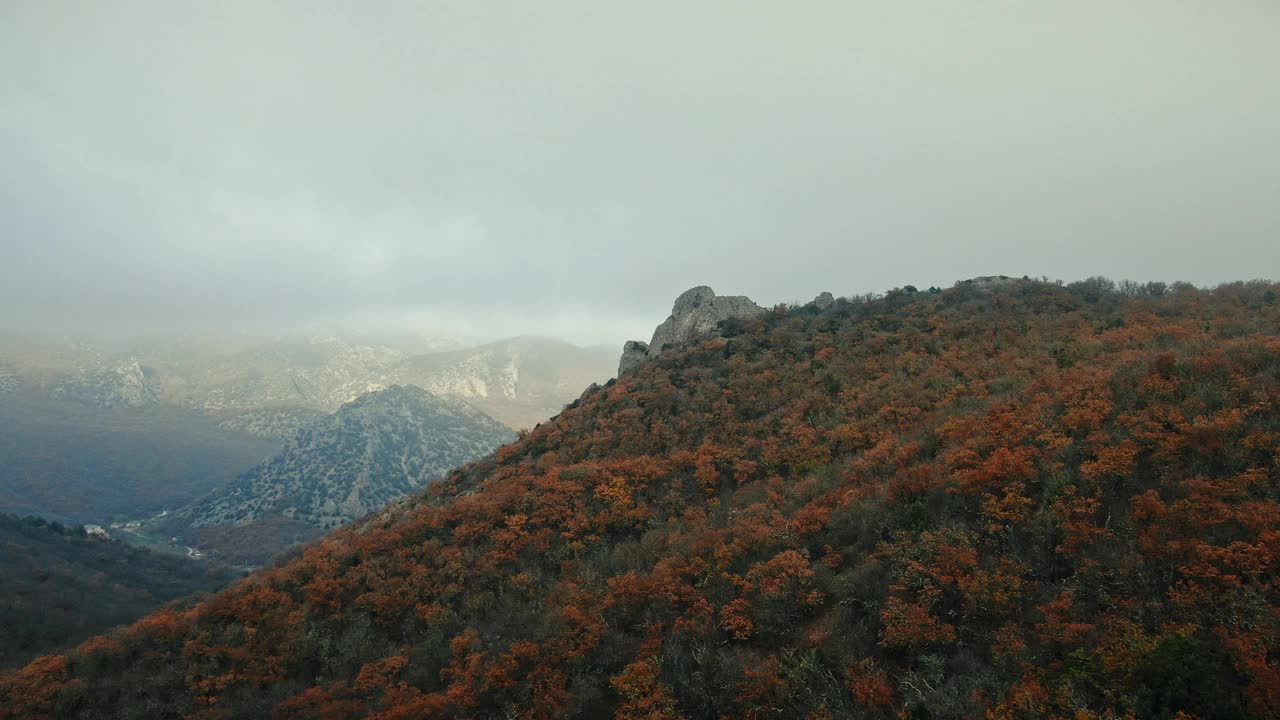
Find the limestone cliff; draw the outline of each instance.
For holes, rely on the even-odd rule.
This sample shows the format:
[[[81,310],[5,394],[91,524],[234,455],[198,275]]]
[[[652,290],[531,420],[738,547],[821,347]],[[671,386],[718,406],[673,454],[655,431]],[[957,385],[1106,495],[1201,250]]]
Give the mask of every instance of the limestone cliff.
[[[683,344],[692,340],[714,335],[719,323],[730,318],[750,319],[762,315],[767,311],[744,296],[717,296],[709,286],[698,286],[682,293],[675,301],[671,315],[657,327],[649,344],[633,340],[625,343],[619,365],[619,376],[642,363],[645,359],[658,355],[666,348]]]

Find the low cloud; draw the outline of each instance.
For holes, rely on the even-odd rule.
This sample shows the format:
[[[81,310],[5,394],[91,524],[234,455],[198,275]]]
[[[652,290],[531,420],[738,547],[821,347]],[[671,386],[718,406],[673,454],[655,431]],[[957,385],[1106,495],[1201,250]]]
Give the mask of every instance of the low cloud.
[[[822,289],[844,294],[1000,273],[1076,278],[1094,274],[1209,283],[1275,273],[1280,263],[1280,94],[1276,4],[1233,0],[1212,5],[1102,2],[957,5],[939,0],[906,6],[871,3],[604,5],[592,1],[510,4],[386,2],[345,6],[304,3],[8,3],[0,21],[0,325],[121,333],[164,329],[278,327],[330,321],[397,324],[484,337],[525,331],[608,343],[646,335],[681,290],[699,283],[768,303],[808,299]]]

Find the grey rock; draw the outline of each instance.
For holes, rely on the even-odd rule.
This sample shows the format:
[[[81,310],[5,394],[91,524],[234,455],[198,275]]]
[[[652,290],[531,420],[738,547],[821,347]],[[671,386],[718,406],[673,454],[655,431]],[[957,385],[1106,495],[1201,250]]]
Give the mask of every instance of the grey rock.
[[[624,344],[622,355],[619,362],[618,375],[620,376],[635,367],[644,362],[648,355],[649,345],[642,341],[631,340]]]
[[[697,286],[686,291],[677,297],[673,306],[672,317],[684,317],[690,315],[703,304],[713,301],[716,297],[714,292],[709,286]]]
[[[824,291],[817,296],[815,298],[812,302],[817,308],[824,310],[833,306],[835,301],[833,295],[829,292]]]
[[[710,287],[700,286],[686,291],[677,298],[671,315],[657,327],[649,344],[648,355],[653,356],[661,352],[665,347],[683,344],[695,339],[710,336],[720,321],[732,318],[748,319],[765,314],[765,310],[744,296],[716,296]]]
[[[1020,279],[998,274],[997,276],[981,276],[959,282],[957,285],[975,285],[981,287],[993,287],[1006,286],[1018,283]]]
[[[748,319],[760,316],[768,312],[745,296],[717,296],[709,286],[698,286],[682,293],[675,301],[671,315],[656,328],[652,338],[646,347],[641,341],[627,341],[618,367],[620,375],[641,363],[644,359],[658,355],[666,348],[681,345],[697,339],[713,336],[719,323],[730,318]]]

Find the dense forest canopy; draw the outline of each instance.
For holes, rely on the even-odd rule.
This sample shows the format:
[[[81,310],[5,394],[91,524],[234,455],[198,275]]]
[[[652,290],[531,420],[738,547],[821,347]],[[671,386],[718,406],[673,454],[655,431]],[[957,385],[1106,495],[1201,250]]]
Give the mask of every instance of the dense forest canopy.
[[[159,718],[714,718],[1275,718],[1280,709],[1280,286],[1254,282],[1201,291],[1185,285],[1114,285],[1101,279],[1067,286],[1016,279],[839,302],[830,308],[779,308],[763,319],[722,324],[720,337],[663,354],[581,400],[488,459],[462,468],[417,497],[329,536],[191,609],[163,611],[60,656],[43,657],[0,682],[0,717]]]

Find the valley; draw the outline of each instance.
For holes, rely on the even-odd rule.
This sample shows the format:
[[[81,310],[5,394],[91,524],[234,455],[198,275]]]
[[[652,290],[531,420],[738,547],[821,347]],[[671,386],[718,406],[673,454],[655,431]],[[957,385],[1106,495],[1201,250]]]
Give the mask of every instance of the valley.
[[[0,512],[42,515],[68,523],[93,523],[102,524],[177,507],[220,486],[279,449],[280,441],[221,428],[217,420],[193,409],[163,405],[101,408],[65,399],[54,399],[39,390],[25,388],[0,396],[0,508]]]
[[[459,398],[513,428],[530,427],[554,414],[592,382],[601,382],[612,374],[612,350],[580,348],[551,338],[525,337],[458,350],[416,356],[388,346],[365,345],[332,337],[228,343],[225,350],[212,342],[150,340],[125,350],[102,350],[83,342],[41,340],[12,336],[0,348],[5,390],[0,393],[0,452],[8,461],[0,470],[0,512],[35,513],[70,522],[110,522],[176,508],[223,485],[282,448],[290,436],[364,394],[398,384],[416,385],[443,397]]]

